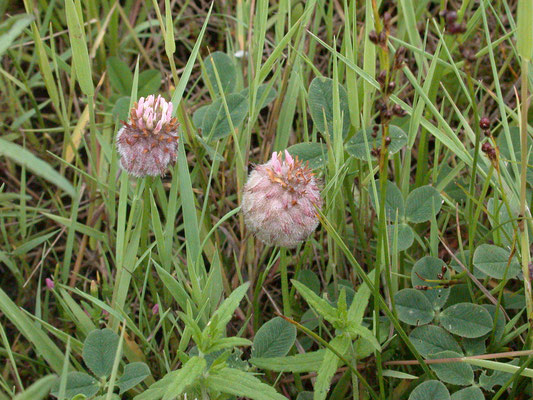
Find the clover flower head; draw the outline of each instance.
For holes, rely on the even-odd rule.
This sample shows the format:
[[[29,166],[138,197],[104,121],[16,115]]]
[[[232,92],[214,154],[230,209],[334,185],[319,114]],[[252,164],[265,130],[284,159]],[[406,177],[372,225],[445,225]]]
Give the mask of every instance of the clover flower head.
[[[123,126],[119,131],[116,139],[118,151],[121,157],[121,165],[129,174],[138,177],[163,175],[169,166],[175,163],[177,157],[178,131],[177,119],[172,117],[173,106],[172,102],[168,102],[161,96],[151,95],[145,98],[141,97],[130,110],[129,123],[123,122]]]
[[[291,248],[296,246],[314,232],[318,225],[317,209],[321,208],[323,203],[320,193],[318,181],[307,165],[305,167],[297,157],[292,157],[286,149],[284,160],[281,153],[274,152],[271,159],[267,163],[257,166],[250,174],[244,188],[242,203],[242,209],[247,227],[253,233],[262,241],[267,244]]]

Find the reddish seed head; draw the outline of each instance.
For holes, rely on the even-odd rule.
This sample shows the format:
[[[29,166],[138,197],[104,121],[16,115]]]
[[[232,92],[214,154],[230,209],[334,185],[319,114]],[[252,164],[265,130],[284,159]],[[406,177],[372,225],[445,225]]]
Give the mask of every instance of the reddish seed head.
[[[480,119],[479,124],[480,128],[484,130],[488,130],[490,127],[490,120],[488,117],[484,117]]]
[[[250,231],[266,244],[292,248],[305,240],[315,230],[319,223],[316,208],[321,208],[323,203],[317,181],[312,172],[298,160],[285,151],[285,157],[283,161],[281,153],[274,152],[270,161],[262,165],[257,166],[250,174],[244,189],[242,208],[246,225]]]
[[[153,315],[157,315],[159,312],[159,305],[157,302],[152,308],[152,313]]]
[[[176,119],[172,117],[173,105],[160,96],[155,97],[151,95],[146,98],[141,97],[131,110],[129,122],[124,124],[117,134],[117,149],[121,157],[121,165],[129,174],[138,177],[163,175],[169,166],[177,160],[178,126]]]

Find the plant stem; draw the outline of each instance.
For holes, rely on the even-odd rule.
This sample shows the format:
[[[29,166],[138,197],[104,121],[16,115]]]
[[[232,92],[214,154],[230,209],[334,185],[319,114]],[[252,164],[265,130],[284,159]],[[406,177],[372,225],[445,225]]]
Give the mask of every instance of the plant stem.
[[[281,257],[280,259],[280,263],[281,283],[282,291],[283,311],[285,316],[291,318],[292,314],[290,303],[290,299],[288,285],[288,277],[287,268],[288,260],[287,249],[282,247],[280,250]]]

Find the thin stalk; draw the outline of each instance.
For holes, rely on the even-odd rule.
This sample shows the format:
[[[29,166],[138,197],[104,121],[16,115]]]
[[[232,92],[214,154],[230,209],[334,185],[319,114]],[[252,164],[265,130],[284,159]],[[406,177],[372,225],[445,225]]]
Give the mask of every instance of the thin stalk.
[[[291,318],[292,314],[290,302],[289,290],[288,285],[288,279],[287,266],[289,259],[286,248],[280,248],[280,255],[281,253],[280,263],[281,283],[282,293],[283,311],[285,315],[289,318]]]

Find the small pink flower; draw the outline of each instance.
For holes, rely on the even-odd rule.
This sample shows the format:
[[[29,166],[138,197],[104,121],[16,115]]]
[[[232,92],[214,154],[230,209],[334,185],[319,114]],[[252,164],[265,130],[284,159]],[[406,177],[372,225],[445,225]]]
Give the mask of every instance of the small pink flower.
[[[53,290],[55,288],[55,284],[53,280],[50,278],[46,278],[45,281],[46,286],[49,290]]]
[[[153,315],[157,315],[159,312],[159,305],[157,302],[152,308],[152,313]]]
[[[319,223],[316,208],[321,208],[323,203],[317,181],[313,173],[295,156],[295,160],[285,149],[285,157],[283,161],[281,153],[274,152],[270,161],[265,164],[257,166],[250,174],[244,189],[242,208],[246,225],[250,231],[266,244],[292,248],[305,240],[317,227]]]
[[[166,101],[163,97],[150,95],[146,99],[142,96],[131,110],[129,123],[123,122],[124,126],[119,131],[116,139],[118,151],[121,157],[121,165],[129,174],[138,177],[163,175],[169,166],[176,162],[178,138],[177,132],[178,124],[176,118],[172,118],[173,104]]]

